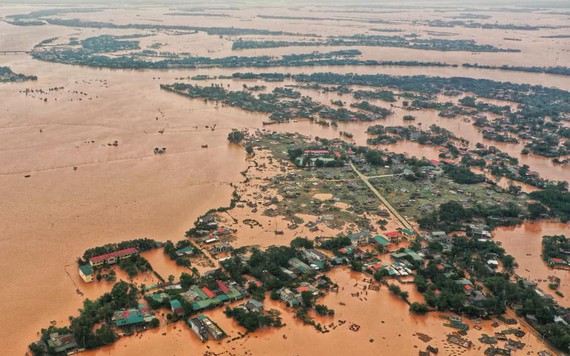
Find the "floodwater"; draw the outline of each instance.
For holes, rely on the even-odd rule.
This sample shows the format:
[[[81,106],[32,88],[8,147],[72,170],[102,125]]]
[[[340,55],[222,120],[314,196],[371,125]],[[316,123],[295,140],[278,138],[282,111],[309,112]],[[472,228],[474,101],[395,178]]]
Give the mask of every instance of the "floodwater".
[[[159,84],[175,82],[175,78],[204,74],[216,75],[244,71],[234,69],[150,71],[96,69],[36,61],[25,55],[0,55],[0,66],[9,66],[16,72],[39,76],[36,82],[0,84],[0,217],[0,270],[4,276],[0,300],[0,346],[4,355],[22,355],[39,330],[53,320],[63,326],[82,304],[84,297],[95,298],[111,287],[105,282],[86,285],[78,278],[74,260],[90,247],[140,237],[179,241],[198,216],[209,209],[229,204],[233,184],[241,180],[239,172],[247,166],[244,151],[226,142],[227,133],[233,128],[259,128],[267,117],[197,100],[191,100],[159,90]],[[435,317],[416,317],[409,314],[407,305],[383,289],[362,301],[349,295],[362,277],[341,270],[330,276],[346,289],[323,300],[337,311],[336,320],[346,320],[363,326],[357,334],[349,330],[346,324],[323,336],[297,322],[284,310],[285,328],[258,332],[241,341],[200,344],[182,324],[144,333],[141,339],[125,338],[113,346],[90,354],[179,354],[189,349],[223,351],[235,354],[272,354],[278,349],[287,354],[335,353],[343,347],[365,354],[386,353],[418,353],[414,346],[425,347],[413,334],[420,331],[440,338],[433,343],[443,349],[441,320]],[[541,39],[557,31],[487,31],[453,28],[457,38],[471,38],[486,44],[508,35],[525,40],[502,45],[523,48],[522,54],[450,52],[420,51],[394,48],[362,48],[364,58],[391,60],[444,60],[452,63],[570,65],[569,41]],[[329,71],[344,73],[428,74],[443,76],[463,76],[570,88],[568,77],[550,75],[456,68],[344,67],[254,69],[258,72],[284,71],[294,73]],[[19,27],[0,22],[0,50],[28,50],[46,38],[89,37],[114,31],[51,26]],[[127,23],[163,23],[218,26],[220,18],[162,16],[168,9],[152,7],[138,10],[114,9],[100,13],[64,14],[59,17]],[[223,19],[225,25],[327,34],[338,34],[339,21],[310,24],[300,21],[256,19],[257,9],[238,10],[235,18]],[[159,34],[155,40],[173,42],[168,45],[200,55],[223,56],[232,54],[228,40],[202,34],[173,36]],[[270,127],[279,131],[298,131],[312,136],[337,137],[340,130],[352,132],[358,144],[366,142],[365,123],[340,124],[338,129],[326,128],[304,121]],[[469,123],[442,119],[432,112],[414,113],[425,126],[435,122],[474,143],[482,139]],[[554,166],[545,158],[529,156],[524,162],[550,179],[568,179],[568,168]],[[404,141],[389,148],[398,152],[434,158],[435,150]],[[147,255],[162,275],[182,272],[157,251]],[[249,237],[235,244],[288,244],[293,235],[279,242],[268,233],[243,235]],[[521,14],[494,14],[503,22],[534,23],[542,18]],[[348,35],[383,26],[346,20],[342,28]],[[234,337],[238,328],[217,309],[208,314]],[[239,55],[299,53],[299,48],[242,51]],[[0,15],[28,12],[37,8],[2,6]],[[406,13],[370,16],[438,18],[438,14]],[[263,14],[300,14],[295,10],[264,8]],[[525,256],[517,256],[518,243],[506,249],[518,259],[522,270]],[[434,29],[403,24],[394,26],[421,32]],[[403,115],[400,111],[386,123],[397,124]],[[166,154],[154,155],[155,147],[166,148]],[[554,226],[551,233],[566,231],[568,227]],[[154,277],[149,275],[136,280],[142,284]],[[308,47],[301,52],[330,49]],[[533,350],[542,349],[531,339]],[[552,24],[565,21],[556,16]],[[135,31],[116,31],[122,35]]]
[[[541,255],[542,249],[542,237],[548,235],[565,235],[570,238],[570,224],[559,223],[555,222],[528,222],[524,224],[516,227],[501,227],[495,230],[494,235],[494,239],[501,242],[503,248],[517,260],[518,266],[516,273],[520,276],[538,283],[542,290],[554,296],[557,301],[562,305],[566,307],[570,307],[570,273],[565,270],[551,269],[543,260]],[[558,290],[565,296],[563,297],[556,295],[548,286],[549,282],[547,277],[554,276],[560,278],[560,286]]]

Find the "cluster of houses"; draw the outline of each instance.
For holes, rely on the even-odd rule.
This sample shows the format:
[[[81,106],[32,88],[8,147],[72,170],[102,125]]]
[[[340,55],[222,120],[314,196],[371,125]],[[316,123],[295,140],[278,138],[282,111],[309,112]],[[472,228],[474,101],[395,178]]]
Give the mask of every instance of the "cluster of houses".
[[[402,239],[414,237],[416,233],[411,230],[404,228],[402,228],[397,230],[384,233],[383,235],[376,235],[372,236],[370,232],[365,230],[357,233],[352,233],[347,236],[351,241],[352,246],[358,247],[367,245],[371,244],[386,247],[392,244],[398,244]]]
[[[216,288],[210,288],[205,286],[201,287],[197,285],[193,285],[185,291],[180,292],[177,299],[171,299],[169,295],[163,292],[146,293],[146,298],[158,303],[162,303],[168,299],[173,313],[180,317],[184,315],[185,311],[180,300],[190,304],[193,312],[198,312],[218,307],[226,303],[243,299],[247,296],[247,292],[238,284],[234,281],[226,281],[216,280]]]
[[[296,158],[294,162],[297,166],[301,167],[308,166],[317,166],[317,160],[321,161],[323,165],[327,166],[327,165],[332,163],[343,158],[343,154],[340,150],[334,149],[310,149],[304,150],[303,155]],[[349,150],[345,153],[348,155],[355,155],[352,151]]]
[[[308,282],[302,282],[299,287],[295,288],[284,287],[278,290],[280,300],[284,302],[288,307],[292,307],[297,306],[303,304],[302,293],[307,292],[314,296],[318,296],[319,290]]]
[[[199,218],[196,224],[196,235],[203,238],[203,242],[208,244],[216,242],[220,240],[220,237],[232,234],[234,230],[224,227],[220,226],[216,220],[216,216],[212,214],[208,214]]]

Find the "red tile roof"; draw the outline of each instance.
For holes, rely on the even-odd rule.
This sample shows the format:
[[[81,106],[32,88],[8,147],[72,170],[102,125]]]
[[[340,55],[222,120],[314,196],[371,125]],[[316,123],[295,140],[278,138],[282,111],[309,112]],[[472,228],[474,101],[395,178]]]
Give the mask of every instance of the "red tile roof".
[[[471,285],[467,284],[465,285],[464,286],[465,290],[467,291],[471,291],[473,288]]]
[[[95,263],[106,260],[113,257],[119,257],[135,253],[139,252],[138,251],[137,249],[133,247],[134,248],[129,248],[122,250],[102,255],[97,256],[90,258],[91,263]]]
[[[555,263],[560,263],[560,264],[564,263],[564,260],[560,258],[551,258],[551,261]]]
[[[385,236],[390,237],[398,237],[402,234],[398,231],[391,231],[393,232],[389,232],[385,234]]]
[[[306,286],[300,286],[302,287],[298,287],[297,290],[299,292],[307,292],[311,290]]]
[[[227,293],[229,291],[229,287],[226,284],[219,280],[216,281],[219,288],[222,292]]]
[[[210,298],[214,298],[215,296],[215,294],[210,290],[206,287],[202,287],[204,288],[201,288],[204,293]]]
[[[334,153],[335,157],[340,158],[341,158],[341,153],[337,151],[335,152]]]

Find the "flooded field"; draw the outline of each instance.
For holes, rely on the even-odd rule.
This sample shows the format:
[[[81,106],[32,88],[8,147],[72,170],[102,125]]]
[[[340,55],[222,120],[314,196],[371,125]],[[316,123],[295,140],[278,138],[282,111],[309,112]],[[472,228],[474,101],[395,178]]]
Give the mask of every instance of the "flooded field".
[[[0,84],[0,225],[0,270],[4,274],[0,296],[0,348],[5,355],[24,355],[40,329],[53,320],[63,326],[87,298],[93,299],[110,288],[106,283],[84,284],[77,275],[76,260],[89,247],[140,237],[149,237],[161,241],[182,239],[197,217],[209,209],[229,205],[234,183],[243,180],[239,172],[247,167],[245,151],[227,142],[228,132],[234,128],[260,129],[267,117],[201,100],[191,100],[160,90],[159,84],[198,74],[229,75],[237,71],[299,73],[324,72],[403,75],[462,76],[557,87],[570,91],[570,76],[455,67],[368,67],[348,66],[151,70],[101,69],[37,61],[24,54],[0,55],[0,66],[9,66],[14,72],[37,75],[38,81]],[[421,331],[434,337],[433,344],[446,354],[481,355],[481,349],[465,352],[444,343],[445,329],[437,315],[412,316],[407,305],[386,290],[371,293],[365,302],[351,296],[363,276],[337,269],[331,275],[343,289],[324,298],[337,312],[331,323],[346,319],[348,324],[321,335],[309,326],[303,326],[279,305],[268,304],[282,311],[285,328],[260,331],[237,341],[203,344],[181,323],[120,340],[117,344],[85,355],[177,355],[188,351],[197,353],[312,355],[348,348],[361,354],[415,354],[426,346],[414,334]],[[391,60],[445,61],[451,64],[474,63],[490,65],[570,66],[570,40],[541,38],[564,30],[545,29],[537,31],[450,29],[453,37],[521,49],[520,53],[491,53],[445,52],[379,47],[360,47],[364,59]],[[438,13],[418,11],[383,14],[341,14],[351,20],[327,21],[274,20],[258,18],[258,14],[313,16],[314,11],[270,8],[235,10],[223,25],[330,35],[341,29],[345,34],[356,34],[378,27],[395,27],[407,33],[442,30],[424,26],[413,26],[408,22],[380,25],[359,20],[438,18]],[[570,286],[566,272],[549,270],[538,255],[541,235],[569,233],[568,224],[538,223],[497,231],[497,238],[519,263],[519,275],[542,281],[550,274],[562,278],[563,305],[569,306]],[[142,43],[168,42],[164,49],[211,57],[273,55],[339,50],[347,47],[294,47],[232,51],[230,40],[200,33],[176,35],[159,32]],[[16,26],[0,21],[0,50],[28,51],[47,38],[83,38],[105,34],[131,34],[138,31],[54,26]],[[102,12],[60,14],[60,18],[131,23],[219,26],[220,18],[163,15],[171,11],[165,7],[145,7],[138,10],[108,9]],[[271,126],[272,130],[332,138],[339,136],[339,131],[352,132],[356,143],[365,144],[367,123],[340,123],[338,128],[327,128],[303,120]],[[520,156],[521,144],[494,144],[549,179],[568,180],[570,169],[536,155]],[[428,110],[416,113],[418,123],[440,125],[474,144],[486,141],[471,123],[439,117]],[[244,231],[235,242],[235,246],[289,244],[294,235],[276,241],[273,224],[287,224],[267,218],[266,229]],[[568,25],[568,16],[493,12],[494,19],[506,23]],[[437,149],[405,141],[386,147],[393,151],[437,160]],[[184,270],[172,264],[164,255],[151,252],[146,256],[162,275],[178,274]],[[206,313],[230,334],[230,339],[242,330],[219,310]],[[25,6],[0,6],[0,16],[25,13],[38,8]],[[398,110],[382,124],[401,126],[403,111]],[[527,343],[533,352],[546,348],[530,332]],[[335,96],[307,91],[315,100],[330,101]],[[348,329],[349,322],[363,326],[357,334]],[[154,148],[166,148],[166,154],[155,155]],[[503,37],[516,37],[522,41],[503,41]],[[333,12],[322,16],[340,15]]]

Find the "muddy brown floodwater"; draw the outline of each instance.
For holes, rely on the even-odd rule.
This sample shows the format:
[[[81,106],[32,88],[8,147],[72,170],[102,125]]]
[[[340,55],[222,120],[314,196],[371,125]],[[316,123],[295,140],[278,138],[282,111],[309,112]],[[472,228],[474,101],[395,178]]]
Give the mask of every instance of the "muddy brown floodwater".
[[[209,209],[229,204],[233,184],[241,180],[239,172],[247,166],[244,151],[226,142],[227,133],[233,128],[261,128],[266,116],[178,96],[159,90],[159,84],[198,74],[230,74],[237,71],[309,73],[327,71],[342,73],[428,74],[448,77],[461,76],[570,88],[570,80],[565,76],[459,68],[340,67],[186,70],[109,70],[41,62],[24,55],[0,55],[0,66],[9,66],[16,72],[39,76],[36,82],[0,84],[0,269],[3,278],[0,296],[0,355],[23,355],[39,330],[53,320],[63,326],[87,298],[95,298],[111,287],[105,283],[83,284],[76,274],[75,259],[90,247],[145,236],[160,240],[180,240],[197,217]],[[182,323],[120,340],[116,345],[88,353],[92,355],[176,355],[212,351],[233,354],[338,354],[340,349],[362,354],[415,354],[426,346],[413,335],[418,331],[434,336],[433,344],[446,354],[461,353],[442,341],[446,331],[437,315],[421,317],[410,315],[407,305],[384,289],[369,294],[364,301],[351,296],[362,283],[362,276],[339,269],[330,275],[344,289],[323,299],[338,312],[331,323],[346,319],[347,323],[323,335],[293,319],[291,313],[268,301],[270,306],[282,310],[286,328],[258,332],[238,341],[201,344]],[[570,65],[569,41],[543,39],[542,35],[558,34],[555,30],[527,31],[478,30],[454,28],[452,38],[470,38],[482,43],[521,48],[521,54],[420,51],[394,48],[361,48],[364,59],[442,61],[458,64],[466,62],[495,65]],[[371,28],[392,27],[425,34],[435,29],[412,25],[405,21],[387,25],[374,24],[368,20],[388,19],[397,21],[418,18],[441,18],[437,12],[411,11],[382,14],[342,14],[351,20],[314,22],[259,19],[256,14],[315,16],[315,12],[276,8],[236,10],[223,25],[323,34],[358,34]],[[568,232],[568,225],[546,223],[499,231],[497,238],[519,262],[522,276],[528,269],[531,278],[542,279],[551,274],[562,274],[547,270],[538,257],[539,234]],[[0,21],[0,50],[29,50],[40,41],[50,38],[88,37],[103,34],[126,34],[138,32],[51,26],[13,26]],[[122,23],[157,23],[220,26],[220,18],[165,16],[169,8],[143,7],[137,10],[117,8],[102,12],[63,14],[59,17]],[[159,32],[154,40],[170,43],[164,49],[189,51],[196,55],[231,56],[231,39],[201,33],[172,36]],[[338,129],[326,128],[303,121],[270,127],[278,131],[296,131],[315,136],[337,137],[340,130],[352,132],[358,144],[366,142],[365,123],[340,124]],[[470,123],[442,119],[428,111],[416,114],[422,124],[436,123],[475,143],[482,138]],[[495,19],[506,23],[561,24],[568,20],[564,17],[518,13],[492,13]],[[520,159],[549,179],[568,179],[568,167],[553,166],[548,159],[532,156]],[[238,55],[275,55],[341,49],[337,48],[308,47],[241,51]],[[389,147],[394,151],[435,158],[438,151],[406,141]],[[161,254],[151,252],[145,255],[163,276],[182,272]],[[217,309],[206,313],[234,337],[240,329]],[[276,243],[270,233],[248,236],[236,245],[253,243],[267,246]],[[1,6],[0,16],[33,11],[39,7],[21,6]],[[529,333],[527,344],[534,352],[545,348]],[[357,334],[347,329],[350,322],[363,326]],[[519,146],[498,146],[518,156]],[[168,148],[164,155],[154,155],[154,147]],[[153,276],[141,276],[138,282],[149,284]],[[386,123],[401,124],[400,113]],[[522,38],[521,42],[503,42],[504,37]],[[319,7],[324,16],[340,16],[334,13]],[[327,95],[312,93],[320,100],[330,100]],[[481,350],[473,349],[464,354],[481,355]],[[413,299],[422,297],[406,286]],[[562,289],[570,289],[564,275]]]
[[[528,222],[524,224],[516,227],[502,227],[495,230],[495,240],[500,241],[503,248],[517,260],[518,266],[516,273],[521,276],[531,280],[537,282],[542,290],[554,296],[560,304],[566,307],[570,307],[570,273],[566,270],[550,269],[543,260],[541,255],[542,249],[542,237],[546,235],[563,235],[570,236],[570,224],[559,223],[555,222]],[[560,285],[559,290],[565,297],[561,297],[553,293],[548,286],[548,276],[555,276],[560,278]]]

